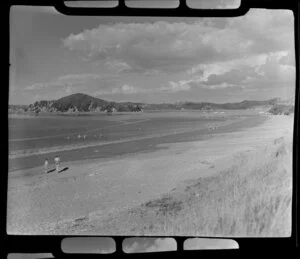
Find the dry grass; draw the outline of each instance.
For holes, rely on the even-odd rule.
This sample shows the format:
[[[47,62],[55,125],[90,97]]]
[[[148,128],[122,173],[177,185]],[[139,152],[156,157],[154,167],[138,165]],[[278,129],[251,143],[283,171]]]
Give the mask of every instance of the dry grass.
[[[228,170],[219,172],[213,176],[194,180],[176,189],[159,199],[148,202],[140,206],[120,214],[101,223],[101,233],[112,234],[147,235],[190,235],[213,236],[251,236],[262,237],[289,236],[291,232],[292,169],[292,160],[291,145],[281,138],[274,141],[273,145],[253,151],[241,153],[235,156],[235,162]]]
[[[181,211],[183,206],[182,201],[179,201],[175,199],[171,196],[165,196],[160,199],[153,200],[146,203],[143,205],[148,209],[155,210],[157,215],[174,215],[178,214],[179,211]]]

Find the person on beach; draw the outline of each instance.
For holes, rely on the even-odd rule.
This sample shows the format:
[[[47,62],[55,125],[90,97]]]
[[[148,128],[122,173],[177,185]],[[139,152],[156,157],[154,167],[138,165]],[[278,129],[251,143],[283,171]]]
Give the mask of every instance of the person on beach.
[[[56,170],[58,173],[60,169],[59,163],[60,165],[60,158],[57,156],[56,155],[54,159]]]
[[[49,163],[47,158],[46,157],[44,164],[44,172],[47,173],[48,173],[48,167]]]

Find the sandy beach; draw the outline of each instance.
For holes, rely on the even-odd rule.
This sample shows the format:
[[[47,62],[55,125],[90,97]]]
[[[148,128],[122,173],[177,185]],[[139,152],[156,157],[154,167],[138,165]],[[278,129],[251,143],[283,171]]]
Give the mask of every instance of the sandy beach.
[[[213,133],[210,138],[200,141],[162,144],[158,150],[154,152],[133,154],[129,156],[98,161],[94,160],[78,161],[63,165],[69,168],[64,173],[35,174],[24,178],[13,172],[9,174],[7,228],[9,234],[83,234],[108,235],[189,235],[284,236],[290,233],[290,226],[292,175],[292,144],[293,120],[293,116],[269,116],[266,121],[258,126],[241,129],[237,132]],[[276,210],[269,212],[261,211],[257,204],[272,204],[276,203]],[[244,218],[252,215],[251,209],[259,214],[259,221],[256,214],[251,218]],[[269,213],[273,218],[266,222]],[[268,194],[263,191],[271,189]]]

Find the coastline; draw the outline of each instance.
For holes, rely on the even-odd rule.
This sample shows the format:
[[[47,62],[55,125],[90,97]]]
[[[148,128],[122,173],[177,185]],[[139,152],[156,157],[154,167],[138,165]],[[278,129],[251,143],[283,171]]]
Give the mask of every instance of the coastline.
[[[11,173],[15,171],[32,169],[43,163],[44,156],[53,156],[58,155],[64,158],[65,163],[71,164],[78,160],[82,161],[92,159],[107,159],[117,157],[130,155],[134,153],[142,153],[155,152],[162,148],[158,147],[162,143],[168,144],[180,142],[191,142],[203,140],[209,138],[211,136],[220,132],[230,132],[258,125],[266,120],[266,115],[256,114],[249,118],[242,116],[234,116],[224,121],[215,121],[201,125],[201,123],[196,127],[192,127],[185,129],[177,129],[174,131],[170,131],[163,133],[150,133],[144,136],[128,137],[119,140],[105,141],[95,141],[87,143],[75,144],[70,144],[66,146],[56,146],[31,150],[19,151],[12,151],[9,155],[9,172]],[[223,117],[218,113],[213,115],[199,114],[203,117],[206,116],[219,118]],[[146,114],[144,121],[148,119]],[[130,124],[139,122],[139,120],[131,123]],[[198,116],[196,112],[194,116]]]
[[[9,202],[15,206],[8,208],[8,233],[37,234],[52,233],[56,234],[73,233],[105,234],[122,233],[131,233],[127,226],[121,226],[121,219],[129,215],[130,209],[135,208],[148,201],[158,199],[165,194],[171,193],[179,186],[195,179],[209,177],[218,173],[218,170],[229,168],[236,162],[233,154],[239,154],[254,151],[258,148],[270,144],[274,139],[282,137],[290,139],[293,118],[286,116],[269,116],[265,122],[257,126],[232,133],[228,132],[216,134],[207,140],[158,145],[168,148],[148,153],[136,154],[123,158],[118,158],[101,162],[89,161],[74,163],[72,169],[62,174],[37,175],[26,179],[10,177],[9,186]],[[134,233],[141,233],[146,231],[135,227]],[[112,226],[112,222],[116,223],[119,229]],[[40,211],[39,206],[45,207]],[[152,233],[148,228],[148,233]]]

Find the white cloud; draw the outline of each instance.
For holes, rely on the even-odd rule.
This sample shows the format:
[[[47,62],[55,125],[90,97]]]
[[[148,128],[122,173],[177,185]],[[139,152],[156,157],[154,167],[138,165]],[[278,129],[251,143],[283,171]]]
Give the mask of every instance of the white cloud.
[[[187,77],[186,82],[192,86],[196,86],[211,89],[219,89],[231,87],[241,87],[241,88],[257,86],[264,87],[268,87],[273,84],[281,84],[285,83],[289,85],[293,85],[295,78],[295,73],[294,58],[290,51],[279,51],[277,52],[271,52],[267,54],[258,54],[245,59],[238,59],[210,64],[200,64],[193,67],[186,72]]]
[[[51,81],[40,83],[36,83],[29,86],[25,87],[25,90],[40,90],[51,87],[57,87],[61,88],[63,87],[67,87],[69,88],[77,85],[81,85],[85,84],[90,81],[95,81],[105,79],[112,76],[106,76],[95,74],[69,74],[67,75],[59,76],[59,77]]]
[[[103,78],[103,76],[102,75],[94,74],[67,74],[69,75],[60,76],[58,79],[58,81],[62,82],[66,81],[67,82],[73,81],[76,82],[81,81],[85,82],[89,80],[94,80]]]
[[[159,91],[176,92],[183,91],[187,91],[191,89],[191,86],[188,84],[192,81],[188,80],[181,80],[177,82],[171,81],[170,81],[168,86],[164,86],[158,89]]]
[[[194,88],[200,88],[214,90],[229,88],[238,88],[243,89],[251,87],[258,87],[262,90],[262,87],[270,87],[270,85],[293,85],[295,78],[295,67],[293,61],[294,59],[290,52],[284,51],[279,51],[266,54],[260,54],[244,59],[236,59],[228,61],[217,62],[212,64],[199,64],[186,71],[185,75],[179,81],[169,81],[168,85],[163,86],[152,90],[154,92],[167,92],[174,93],[184,91],[188,91]]]
[[[182,22],[172,23],[163,21],[159,21],[152,23],[119,23],[111,25],[102,24],[97,28],[70,35],[64,40],[64,46],[72,50],[80,52],[82,55],[90,59],[102,60],[104,61],[108,59],[120,65],[120,69],[145,70],[153,69],[160,71],[178,72],[186,70],[198,64],[207,64],[217,62],[228,61],[239,58],[249,58],[256,55],[290,49],[293,47],[293,37],[292,16],[290,12],[269,10],[251,10],[248,14],[242,17],[224,19],[224,27],[216,26],[213,19],[200,20],[189,24]]]
[[[125,62],[118,60],[113,60],[109,58],[108,58],[105,63],[108,67],[112,69],[117,71],[118,72],[123,72],[131,69],[131,67]]]
[[[139,88],[126,84],[122,85],[124,86],[119,87],[115,87],[109,90],[100,89],[93,93],[97,96],[102,95],[106,95],[121,94],[130,95],[128,94],[145,93],[149,91],[147,89],[143,89]]]
[[[266,56],[265,62],[257,66],[252,70],[256,72],[243,81],[248,84],[265,86],[267,87],[275,85],[290,86],[294,85],[295,81],[295,67],[292,63],[286,64],[284,58],[290,59],[294,60],[290,57],[289,57],[287,52],[274,52],[276,53],[271,53]],[[292,62],[289,59],[288,62]]]
[[[214,90],[221,89],[236,87],[244,88],[245,86],[241,84],[239,85],[231,83],[225,82],[212,84],[208,84],[206,83],[206,79],[203,79],[203,77],[194,77],[194,78],[187,80],[181,80],[177,82],[169,82],[169,86],[165,86],[161,88],[157,89],[160,91],[165,91],[174,93],[177,92],[184,91],[188,91],[192,89],[193,88],[198,88]]]
[[[203,74],[203,78],[207,78],[211,75],[221,75],[226,73],[234,69],[238,69],[246,67],[256,67],[261,65],[265,63],[268,56],[267,54],[259,54],[251,56],[250,56],[246,58],[242,58],[232,59],[228,61],[224,61],[216,62],[209,64],[201,64],[196,65],[188,70],[187,71],[187,75]]]
[[[204,88],[213,90],[218,89],[222,89],[234,87],[237,87],[237,85],[224,82],[223,83],[212,85],[203,85],[202,87]],[[241,87],[243,87],[242,85]]]
[[[131,94],[139,92],[139,89],[129,85],[124,84],[126,85],[124,85],[121,87],[121,91],[125,94]]]
[[[122,60],[134,69],[173,69],[172,66],[180,66],[179,62],[187,62],[194,59],[196,52],[200,57],[208,59],[211,47],[202,43],[202,39],[201,32],[207,34],[213,28],[206,28],[200,22],[190,25],[183,23],[170,23],[158,21],[154,23],[138,23],[107,25],[101,25],[97,28],[90,30],[86,30],[81,33],[74,35],[72,34],[64,40],[64,45],[71,50],[76,50],[82,53],[86,57],[104,60],[108,58]]]

